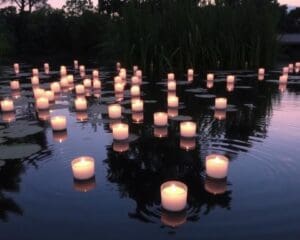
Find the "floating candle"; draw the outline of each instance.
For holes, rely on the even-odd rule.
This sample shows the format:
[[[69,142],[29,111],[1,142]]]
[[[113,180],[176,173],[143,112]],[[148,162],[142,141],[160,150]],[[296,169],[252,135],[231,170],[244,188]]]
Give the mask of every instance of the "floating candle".
[[[126,70],[125,68],[121,68],[119,74],[120,77],[124,80],[126,80],[127,75]]]
[[[49,90],[47,91],[45,91],[45,96],[48,98],[49,102],[54,102],[55,100],[55,95],[53,91]]]
[[[86,111],[87,109],[87,102],[85,98],[81,97],[77,98],[75,100],[75,109],[78,111]]]
[[[138,70],[138,66],[136,65],[134,65],[133,68],[133,73],[134,73]]]
[[[289,71],[291,73],[293,73],[294,69],[294,63],[293,65],[292,63],[288,65]]]
[[[258,71],[258,75],[264,75],[265,73],[265,69],[263,68],[259,68]]]
[[[207,155],[205,164],[206,166],[206,175],[214,179],[224,179],[227,177],[228,171],[229,161],[227,157],[221,155],[213,154],[208,156]]]
[[[38,76],[39,74],[39,70],[37,68],[33,68],[35,69],[32,69],[32,75],[34,76]]]
[[[144,108],[144,104],[143,100],[137,99],[133,100],[131,102],[131,107],[133,112],[142,112]]]
[[[177,96],[168,96],[168,100],[167,98],[168,103],[168,107],[171,108],[178,108],[179,102],[179,100]]]
[[[94,158],[87,156],[83,156],[72,160],[71,166],[72,164],[72,169],[74,178],[78,180],[87,180],[92,178],[95,174],[95,162]]]
[[[188,121],[184,121],[186,122],[181,122],[180,125],[180,135],[183,137],[188,138],[192,138],[196,136],[196,123],[194,122]]]
[[[279,82],[280,83],[287,83],[288,81],[288,75],[282,75],[281,77],[280,75]]]
[[[67,120],[65,116],[54,116],[53,118],[52,116],[50,123],[51,121],[51,126],[54,132],[55,131],[65,131],[67,127]]]
[[[36,99],[36,106],[38,110],[45,110],[49,109],[49,101],[47,97],[40,97]]]
[[[169,82],[168,80],[167,87],[168,87],[168,91],[176,91],[176,81],[170,80]]]
[[[67,88],[69,87],[69,82],[67,77],[61,77],[60,82],[61,87],[66,89]]]
[[[187,186],[183,183],[178,181],[170,181],[163,183],[161,186],[161,197],[162,207],[167,210],[173,212],[178,212],[183,210],[186,208],[187,200],[187,196],[188,190]]]
[[[61,66],[60,69],[60,73],[61,77],[63,77],[67,76],[67,70],[66,66]]]
[[[34,96],[36,99],[41,97],[45,96],[45,90],[40,88],[37,88],[33,89]]]
[[[260,81],[264,80],[265,76],[266,75],[258,75],[258,80]]]
[[[234,83],[235,81],[235,76],[231,75],[230,75],[228,76],[227,77],[227,83]]]
[[[194,70],[192,69],[188,69],[187,74],[187,76],[193,76],[194,74]]]
[[[114,119],[120,119],[122,116],[122,110],[121,105],[117,104],[112,104],[108,106],[108,110],[109,118]]]
[[[14,80],[10,82],[10,86],[11,90],[19,90],[20,88],[20,84],[18,80]]]
[[[60,84],[58,82],[54,82],[50,84],[50,87],[52,91],[56,94],[56,93],[60,93],[61,89]]]
[[[174,81],[175,79],[175,74],[173,73],[168,73],[167,76],[168,81]]]
[[[131,96],[134,97],[139,97],[141,93],[140,91],[140,87],[137,85],[133,85],[130,90]]]
[[[80,65],[79,68],[80,73],[81,72],[85,72],[85,66],[84,65]]]
[[[18,63],[14,63],[13,67],[14,69],[15,74],[19,74],[20,70],[19,65]]]
[[[70,74],[68,76],[67,74],[67,79],[69,84],[73,84],[74,80],[74,76]]]
[[[38,85],[39,83],[39,77],[37,76],[33,76],[32,78],[31,76],[31,81],[32,85]]]
[[[48,73],[49,75],[50,69],[49,63],[44,63],[44,71],[47,75]]]
[[[83,86],[84,84],[85,88],[91,88],[92,87],[92,83],[91,79],[84,79],[83,82]]]
[[[163,112],[156,112],[156,114],[155,112],[153,116],[154,118],[154,125],[160,127],[162,127],[167,126],[168,122],[168,117],[167,113]]]
[[[93,79],[93,88],[96,89],[101,89],[101,81],[98,79]]]
[[[122,141],[128,139],[129,135],[129,128],[128,124],[122,123],[117,123],[112,126],[112,131],[114,140]]]
[[[120,76],[116,76],[114,77],[114,81],[115,85],[117,83],[122,83],[123,85],[123,81],[121,77]]]
[[[214,74],[210,73],[208,73],[207,76],[207,81],[214,81]]]
[[[283,75],[288,75],[289,71],[289,67],[283,67],[282,72]]]
[[[77,95],[81,95],[85,94],[85,89],[84,85],[80,84],[77,84],[75,87],[75,91]]]
[[[99,78],[99,71],[97,70],[93,70],[92,75],[93,78]]]
[[[137,70],[135,74],[135,76],[139,78],[140,79],[142,79],[142,70]]]
[[[140,85],[141,83],[141,78],[140,78],[136,76],[132,76],[131,80],[131,84],[134,85]]]
[[[115,83],[114,86],[114,91],[117,93],[123,92],[124,91],[124,87],[125,87],[123,83]]]
[[[215,101],[215,109],[222,110],[226,109],[227,107],[227,99],[225,98],[216,98]]]
[[[74,69],[78,69],[79,68],[79,64],[78,60],[74,60]]]
[[[12,100],[10,99],[5,99],[0,102],[1,104],[1,108],[2,112],[10,112],[14,111],[14,104]]]

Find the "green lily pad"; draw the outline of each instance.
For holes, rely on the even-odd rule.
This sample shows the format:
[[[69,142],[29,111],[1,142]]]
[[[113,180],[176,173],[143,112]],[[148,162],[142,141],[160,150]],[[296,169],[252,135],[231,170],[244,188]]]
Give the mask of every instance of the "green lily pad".
[[[40,151],[41,149],[41,147],[39,145],[35,144],[16,144],[14,145],[1,145],[0,148],[0,152],[1,152],[0,156],[0,160],[5,160],[20,159],[28,157]]]
[[[23,121],[20,121],[13,124],[12,124],[7,128],[0,130],[0,137],[13,138],[22,138],[27,136],[36,134],[43,131],[43,128],[31,124],[34,124],[34,122]]]

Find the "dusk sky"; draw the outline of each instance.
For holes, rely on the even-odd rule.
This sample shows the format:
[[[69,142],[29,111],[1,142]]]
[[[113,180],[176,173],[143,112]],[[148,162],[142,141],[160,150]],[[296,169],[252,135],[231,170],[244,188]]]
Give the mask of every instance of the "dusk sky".
[[[300,0],[280,0],[278,1],[282,4],[287,4],[293,6],[299,6],[300,8]],[[64,3],[66,1],[58,0],[49,0],[49,4],[50,2],[52,6],[57,7],[61,7]],[[97,0],[93,0],[94,3],[97,4]]]

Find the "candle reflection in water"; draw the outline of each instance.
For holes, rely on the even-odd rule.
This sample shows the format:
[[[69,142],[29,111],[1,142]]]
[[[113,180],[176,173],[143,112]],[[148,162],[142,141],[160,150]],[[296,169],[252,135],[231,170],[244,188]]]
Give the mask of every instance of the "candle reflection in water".
[[[55,142],[63,143],[63,142],[67,140],[68,136],[68,134],[66,130],[62,131],[53,131],[53,138]]]
[[[144,117],[144,113],[142,112],[132,112],[132,119],[133,123],[138,123],[136,124],[143,123]]]
[[[86,122],[88,119],[88,115],[86,111],[79,111],[77,112],[76,113],[76,117],[77,121],[82,122]]]
[[[10,123],[15,121],[16,119],[16,114],[13,110],[12,112],[3,112],[2,115],[2,121],[6,123]]]
[[[214,118],[221,121],[221,120],[225,120],[226,118],[226,114],[227,114],[226,110],[221,110],[215,109],[214,114]]]
[[[113,150],[116,152],[120,153],[127,152],[129,149],[129,143],[127,142],[117,141],[113,141]]]
[[[178,108],[168,108],[167,114],[168,112],[168,117],[171,118],[178,116],[179,113]]]
[[[218,195],[223,194],[227,191],[227,181],[223,179],[224,180],[214,180],[209,178],[205,178],[205,181],[204,186],[206,191],[214,195]]]
[[[161,220],[162,224],[163,224],[170,227],[175,228],[179,227],[184,224],[186,223],[187,219],[187,212],[184,210],[180,212],[169,212],[163,209],[161,215]]]
[[[227,91],[230,92],[234,91],[235,85],[234,83],[227,83],[226,86]]]
[[[281,93],[285,92],[287,88],[287,83],[279,83],[278,88]]]
[[[196,147],[196,138],[192,137],[194,138],[190,138],[182,137],[180,139],[180,148],[184,150],[189,151],[194,150]]]
[[[50,118],[50,113],[48,109],[46,110],[38,110],[38,118],[42,121],[48,121]]]
[[[164,138],[168,136],[168,128],[166,127],[160,127],[154,126],[154,136],[158,138]]]
[[[213,88],[214,84],[214,81],[210,80],[208,80],[206,84],[206,87],[209,89]]]
[[[87,192],[91,191],[96,188],[96,179],[94,176],[93,178],[83,181],[79,181],[75,179],[73,181],[73,186],[74,190],[78,191],[79,192],[87,193]]]

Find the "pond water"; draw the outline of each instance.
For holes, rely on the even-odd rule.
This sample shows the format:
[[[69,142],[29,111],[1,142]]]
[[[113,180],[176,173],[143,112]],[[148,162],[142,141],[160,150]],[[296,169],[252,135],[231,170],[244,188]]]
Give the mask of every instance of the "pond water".
[[[165,80],[143,78],[142,97],[145,101],[144,113],[139,115],[131,113],[130,96],[127,85],[122,103],[123,109],[123,122],[128,122],[131,135],[128,146],[113,142],[106,105],[116,101],[112,84],[116,71],[101,67],[102,92],[88,93],[88,112],[78,114],[74,108],[74,91],[67,91],[56,97],[56,102],[51,108],[50,115],[66,115],[68,123],[67,132],[53,133],[48,120],[47,112],[37,113],[34,106],[30,79],[32,66],[22,64],[21,75],[16,77],[10,67],[3,67],[0,83],[0,98],[13,95],[16,108],[16,114],[0,114],[0,231],[2,240],[23,239],[121,239],[222,239],[300,239],[299,221],[300,217],[300,158],[300,75],[292,74],[287,85],[279,85],[278,80],[280,73],[276,71],[268,72],[263,81],[258,81],[256,73],[249,71],[215,71],[214,87],[208,86],[202,75],[196,76],[191,84],[183,77],[178,80],[177,94],[181,100],[179,110],[169,109],[170,118],[167,129],[154,129],[153,124],[153,113],[157,111],[167,111]],[[161,209],[160,184],[171,179],[180,180],[188,185],[188,205],[186,211],[174,215]],[[204,166],[205,157],[212,153],[221,153],[230,159],[227,182],[212,183],[206,178]],[[88,182],[80,183],[73,180],[71,160],[82,155],[94,156],[96,163],[96,177]],[[197,122],[197,137],[194,142],[185,142],[179,135],[179,121],[190,118]],[[215,96],[226,96],[230,105],[226,113],[220,116],[213,109]],[[49,82],[58,81],[58,72],[50,72],[50,75],[40,74],[41,87],[49,88]],[[230,73],[237,75],[236,87],[231,91],[226,90],[225,77]],[[22,89],[19,93],[10,91],[9,82],[14,79],[20,79]],[[68,71],[74,74],[76,83],[83,81],[70,65]],[[94,66],[86,70],[89,76]],[[139,118],[137,123],[131,118]]]

